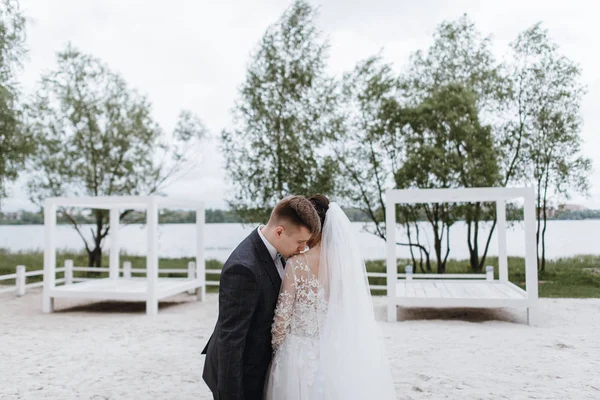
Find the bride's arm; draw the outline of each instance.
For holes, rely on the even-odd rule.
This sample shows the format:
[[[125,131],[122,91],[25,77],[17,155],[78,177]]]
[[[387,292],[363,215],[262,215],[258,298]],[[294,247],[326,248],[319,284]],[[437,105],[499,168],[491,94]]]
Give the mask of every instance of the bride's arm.
[[[281,289],[279,295],[272,327],[272,342],[273,350],[276,351],[283,341],[288,327],[290,323],[296,292],[296,283],[294,275],[293,261],[291,258],[286,264],[284,277]]]

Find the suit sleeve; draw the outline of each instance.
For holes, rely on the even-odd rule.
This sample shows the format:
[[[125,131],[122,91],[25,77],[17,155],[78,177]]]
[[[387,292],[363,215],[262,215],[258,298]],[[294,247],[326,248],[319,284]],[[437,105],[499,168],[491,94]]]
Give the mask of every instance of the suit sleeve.
[[[221,327],[218,339],[218,386],[219,400],[244,400],[243,383],[243,357],[246,340],[250,325],[252,316],[256,308],[258,297],[258,288],[255,275],[250,269],[242,265],[236,264],[224,271],[220,278],[219,301],[219,316]]]

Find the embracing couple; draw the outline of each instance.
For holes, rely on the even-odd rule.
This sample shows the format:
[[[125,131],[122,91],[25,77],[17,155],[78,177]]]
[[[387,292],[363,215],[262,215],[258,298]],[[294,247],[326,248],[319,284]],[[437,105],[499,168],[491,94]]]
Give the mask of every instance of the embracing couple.
[[[219,292],[219,314],[215,329],[203,353],[206,357],[203,376],[215,399],[278,400],[335,400],[396,399],[395,390],[381,335],[375,319],[365,266],[350,221],[340,207],[320,194],[314,197],[290,196],[280,201],[273,210],[267,225],[258,227],[234,250],[222,269]]]

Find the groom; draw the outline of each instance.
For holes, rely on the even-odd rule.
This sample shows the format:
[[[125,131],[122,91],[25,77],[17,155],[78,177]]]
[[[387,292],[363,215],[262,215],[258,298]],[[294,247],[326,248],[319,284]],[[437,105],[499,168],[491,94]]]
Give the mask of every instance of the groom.
[[[304,250],[307,243],[313,234],[318,232],[320,228],[319,216],[309,200],[301,196],[290,196],[280,201],[273,210],[266,226],[260,226],[238,245],[225,263],[221,273],[219,293],[219,314],[215,329],[202,354],[206,354],[203,378],[212,392],[215,400],[262,400],[265,378],[272,355],[271,338],[271,326],[282,280],[284,264],[280,257],[288,258]]]

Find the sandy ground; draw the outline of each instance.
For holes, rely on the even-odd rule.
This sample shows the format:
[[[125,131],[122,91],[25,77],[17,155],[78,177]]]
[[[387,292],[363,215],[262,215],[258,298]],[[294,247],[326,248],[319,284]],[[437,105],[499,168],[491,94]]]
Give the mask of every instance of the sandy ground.
[[[8,294],[0,294],[0,399],[163,399],[192,400],[212,398],[201,378],[204,357],[200,353],[216,321],[217,297],[211,294],[205,303],[196,303],[191,296],[184,295],[162,304],[158,317],[146,317],[142,303],[92,303],[80,301],[56,300],[57,312],[49,315],[41,314],[41,291],[33,290],[20,299]],[[398,312],[405,322],[392,323],[381,322],[399,399],[600,399],[600,300],[545,300],[540,301],[540,325],[534,329],[524,324],[525,310],[411,310]],[[384,320],[384,299],[375,298],[378,319]]]

